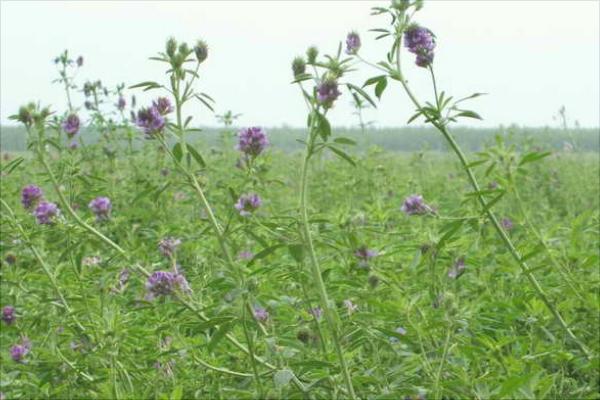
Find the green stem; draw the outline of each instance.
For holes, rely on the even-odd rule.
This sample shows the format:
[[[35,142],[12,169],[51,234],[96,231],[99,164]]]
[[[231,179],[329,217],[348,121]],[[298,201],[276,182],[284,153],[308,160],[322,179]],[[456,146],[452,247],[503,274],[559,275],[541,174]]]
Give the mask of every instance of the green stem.
[[[245,335],[252,368],[256,385],[258,390],[259,398],[263,398],[263,390],[258,370],[255,359],[255,355],[253,343],[247,324],[246,317],[247,312],[246,305],[247,303],[245,298],[242,307],[242,323],[244,334]]]
[[[500,224],[497,218],[487,203],[481,192],[480,187],[465,155],[460,147],[448,130],[446,126],[436,120],[431,120],[431,122],[444,137],[458,158],[468,177],[470,183],[484,212],[493,225],[497,233],[515,261],[516,261],[539,297],[553,315],[569,338],[573,341],[588,358],[590,357],[589,351],[586,347],[576,336],[569,327],[557,309],[552,303],[524,260]],[[401,43],[398,44],[397,49],[396,63],[398,78],[407,94],[417,109],[421,111],[426,115],[420,103],[409,88],[407,83],[403,76],[400,63],[400,55]]]
[[[340,343],[337,324],[337,310],[330,308],[328,296],[315,251],[310,231],[307,204],[308,191],[307,189],[309,160],[312,154],[315,133],[311,127],[308,136],[307,144],[301,172],[300,201],[300,210],[302,222],[302,232],[304,237],[304,241],[309,253],[310,265],[314,283],[317,287],[321,305],[328,325],[330,329],[344,379],[350,398],[355,399],[357,398],[353,387],[351,378]]]

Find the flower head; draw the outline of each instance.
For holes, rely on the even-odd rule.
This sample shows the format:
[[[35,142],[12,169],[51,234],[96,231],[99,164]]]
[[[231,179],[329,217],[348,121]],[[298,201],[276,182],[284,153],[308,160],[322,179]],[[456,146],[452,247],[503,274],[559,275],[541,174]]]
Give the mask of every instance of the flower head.
[[[429,29],[416,25],[412,25],[404,32],[405,46],[411,52],[417,55],[416,64],[421,67],[427,67],[433,62],[434,56],[434,50],[436,46],[435,37]]]
[[[165,237],[159,241],[158,246],[159,251],[163,256],[167,258],[171,258],[174,254],[177,248],[181,243],[180,239],[172,237]]]
[[[508,218],[504,218],[501,220],[501,224],[504,229],[508,231],[508,230],[512,230],[514,227],[514,225],[511,219]]]
[[[245,128],[239,131],[238,136],[238,144],[236,148],[240,151],[249,156],[255,157],[264,151],[269,144],[267,136],[265,132],[262,128],[258,127],[248,127],[250,128]]]
[[[292,69],[294,77],[298,77],[300,75],[304,74],[306,70],[306,64],[305,60],[301,57],[296,57],[292,62]]]
[[[21,196],[21,202],[24,208],[29,210],[39,202],[43,197],[43,192],[41,188],[35,185],[31,184],[26,186],[22,189]]]
[[[378,255],[378,252],[374,250],[369,249],[365,246],[362,246],[356,250],[354,254],[359,260],[359,266],[364,267],[368,267],[368,264],[370,260]]]
[[[455,262],[448,272],[448,277],[452,279],[456,279],[462,275],[465,269],[465,262],[464,257],[459,257]]]
[[[249,251],[245,250],[246,251],[240,251],[238,254],[238,259],[241,260],[249,260],[253,258],[253,253]]]
[[[2,315],[1,319],[8,325],[10,325],[16,320],[15,309],[13,306],[8,305],[2,308]]]
[[[88,206],[96,216],[97,221],[105,220],[109,219],[110,214],[112,207],[111,200],[107,197],[99,196],[91,201]]]
[[[253,312],[254,318],[260,322],[264,322],[269,318],[269,314],[267,310],[259,306],[255,306]]]
[[[163,116],[170,113],[174,110],[169,99],[165,97],[160,97],[153,101],[153,106],[157,109],[161,116]]]
[[[343,301],[343,304],[346,308],[349,315],[350,315],[358,309],[358,306],[351,301],[350,299],[347,299]]]
[[[339,92],[337,81],[331,79],[327,79],[320,83],[317,88],[317,100],[323,107],[327,109],[332,107],[334,102],[341,94],[340,90]]]
[[[311,308],[309,311],[310,313],[315,319],[320,320],[322,316],[323,312],[322,308],[318,306],[317,307]]]
[[[80,122],[79,117],[75,114],[71,114],[62,122],[62,127],[64,131],[69,137],[73,137],[76,133],[77,134],[80,128]]]
[[[60,215],[60,211],[55,203],[47,202],[47,201],[43,201],[38,204],[33,213],[36,218],[38,224],[52,224],[56,216]]]
[[[411,195],[406,198],[402,206],[401,205],[401,210],[407,215],[419,215],[426,214],[432,211],[431,207],[424,203],[423,196],[414,194],[416,195]]]
[[[182,274],[165,271],[156,271],[147,279],[146,286],[147,294],[146,299],[151,300],[159,296],[166,296],[172,294],[175,290],[190,291],[189,286],[186,279]]]
[[[241,216],[246,217],[251,215],[251,213],[260,207],[262,203],[261,198],[256,194],[253,193],[249,194],[245,194],[240,196],[235,206],[235,207],[239,212]]]
[[[126,105],[126,101],[124,97],[120,96],[118,100],[116,105],[117,109],[121,111],[125,109]]]
[[[83,56],[79,56],[76,60],[76,63],[78,67],[79,67],[83,66],[84,60]]]
[[[157,107],[153,105],[153,106],[146,108],[139,109],[135,122],[138,127],[142,128],[147,138],[150,138],[155,135],[161,133],[165,125],[165,120]]]
[[[208,48],[207,44],[203,41],[199,39],[194,47],[194,52],[196,56],[198,63],[202,63],[203,62],[207,59],[208,53]]]
[[[76,150],[79,146],[78,142],[76,140],[72,140],[69,144],[68,146],[69,150]]]
[[[357,32],[351,32],[347,35],[346,42],[346,53],[351,55],[353,54],[357,54],[357,53],[361,46],[361,42],[360,37]]]
[[[25,357],[29,352],[31,348],[31,343],[28,338],[23,338],[20,344],[13,345],[10,349],[10,355],[12,359],[16,362],[22,362]]]

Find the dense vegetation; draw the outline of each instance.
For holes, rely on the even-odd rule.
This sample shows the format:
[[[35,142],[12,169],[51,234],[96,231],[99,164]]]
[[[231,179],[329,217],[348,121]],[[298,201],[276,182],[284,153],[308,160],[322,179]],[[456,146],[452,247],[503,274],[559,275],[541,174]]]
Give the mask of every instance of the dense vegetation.
[[[232,130],[235,114],[220,115],[225,128],[201,133],[184,111],[192,100],[213,110],[213,99],[196,88],[209,49],[202,40],[191,46],[171,38],[152,60],[166,65],[165,82],[145,81],[128,88],[156,92],[153,103],[141,108],[125,100],[125,84],[109,90],[99,79],[79,87],[73,80],[84,61],[65,52],[55,59],[69,108],[61,113],[34,102],[24,105],[10,118],[24,127],[2,129],[0,223],[0,320],[0,398],[82,399],[285,398],[328,399],[599,398],[600,382],[599,162],[597,130],[532,130],[507,128],[497,131],[451,130],[452,123],[481,116],[462,105],[482,93],[457,99],[438,89],[433,68],[436,35],[412,20],[422,1],[394,0],[389,7],[374,7],[373,13],[391,16],[392,27],[376,29],[380,39],[393,39],[383,62],[362,60],[360,35],[349,32],[345,51],[323,56],[313,46],[291,63],[294,82],[306,103],[307,130],[276,132],[254,127]],[[415,106],[415,119],[432,128],[403,129],[402,134],[373,130],[364,123],[360,132],[332,128],[327,117],[342,92],[360,104],[380,102],[386,88],[403,90]],[[401,68],[400,53],[404,47],[418,66],[431,74],[434,100],[425,102],[413,94]],[[359,86],[348,80],[355,63],[376,69],[378,74]],[[79,91],[84,95],[83,107],[76,105]]]

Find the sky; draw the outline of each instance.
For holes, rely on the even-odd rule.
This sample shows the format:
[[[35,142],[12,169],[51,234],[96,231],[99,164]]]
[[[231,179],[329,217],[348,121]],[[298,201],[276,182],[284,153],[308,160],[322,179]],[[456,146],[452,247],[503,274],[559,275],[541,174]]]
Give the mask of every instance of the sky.
[[[311,45],[316,45],[322,53],[334,53],[349,30],[357,30],[362,36],[361,56],[376,63],[384,58],[390,42],[375,40],[371,28],[387,27],[388,18],[370,16],[370,7],[388,3],[377,1],[82,1],[4,1],[0,1],[0,122],[5,125],[21,104],[33,100],[49,105],[61,113],[66,107],[64,92],[59,85],[51,83],[58,71],[52,61],[65,48],[75,55],[83,55],[86,62],[77,77],[78,82],[100,79],[110,87],[122,82],[129,85],[148,80],[166,81],[162,65],[147,59],[163,49],[168,36],[191,43],[200,38],[209,44],[209,58],[202,66],[197,88],[216,99],[216,114],[229,110],[242,114],[239,125],[280,126],[305,126],[306,108],[296,85],[291,84],[290,61]],[[599,127],[600,92],[600,1],[447,1],[433,0],[426,3],[415,19],[437,35],[435,67],[439,88],[458,98],[480,91],[489,94],[474,100],[468,105],[484,117],[483,121],[465,120],[464,126],[493,127],[515,123],[524,126],[553,126],[559,123],[552,118],[563,105],[572,124],[576,119],[583,127]],[[398,83],[391,82],[376,110],[368,110],[365,117],[379,127],[404,126],[414,110]],[[408,54],[404,59],[404,70],[418,97],[432,100],[432,87],[427,70],[416,67]],[[348,93],[344,93],[329,114],[332,124],[339,126],[356,125]],[[196,104],[190,104],[186,110],[197,125],[218,125],[214,114]],[[356,70],[346,79],[359,85],[378,72],[365,65],[358,65]],[[141,103],[150,101],[150,96],[136,92]],[[74,101],[83,104],[83,94],[77,93]]]

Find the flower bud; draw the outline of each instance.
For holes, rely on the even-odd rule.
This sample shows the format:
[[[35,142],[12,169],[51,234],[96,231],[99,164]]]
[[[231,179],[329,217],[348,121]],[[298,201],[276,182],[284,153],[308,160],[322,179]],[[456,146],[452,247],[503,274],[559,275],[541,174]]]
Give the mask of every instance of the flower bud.
[[[352,55],[357,54],[357,53],[361,46],[361,42],[360,37],[357,32],[351,32],[347,35],[346,42],[346,53],[350,55]]]
[[[198,63],[202,63],[203,62],[207,59],[208,53],[208,48],[207,44],[203,41],[202,40],[198,40],[194,48],[194,52],[196,56]]]
[[[314,46],[312,46],[308,48],[306,54],[307,58],[307,62],[310,64],[314,64],[316,61],[318,54],[318,49]]]
[[[306,69],[306,64],[303,58],[301,57],[297,57],[293,60],[292,65],[292,69],[294,76],[294,77],[298,77],[300,75],[304,74]]]
[[[175,54],[177,48],[177,44],[176,40],[172,37],[168,39],[166,43],[166,53],[169,57],[173,57]]]
[[[187,43],[183,42],[179,45],[179,52],[182,57],[185,58],[189,53],[190,52]]]

